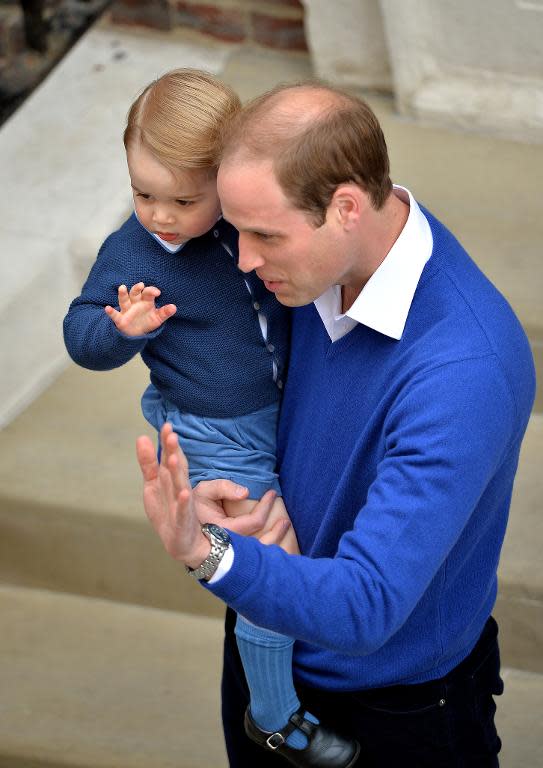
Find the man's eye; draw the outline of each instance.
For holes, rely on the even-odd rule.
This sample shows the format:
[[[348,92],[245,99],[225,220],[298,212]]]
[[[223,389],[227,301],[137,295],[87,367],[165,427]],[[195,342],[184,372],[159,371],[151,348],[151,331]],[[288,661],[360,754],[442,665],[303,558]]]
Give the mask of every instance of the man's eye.
[[[188,206],[192,205],[194,201],[179,199],[175,201],[182,206]]]

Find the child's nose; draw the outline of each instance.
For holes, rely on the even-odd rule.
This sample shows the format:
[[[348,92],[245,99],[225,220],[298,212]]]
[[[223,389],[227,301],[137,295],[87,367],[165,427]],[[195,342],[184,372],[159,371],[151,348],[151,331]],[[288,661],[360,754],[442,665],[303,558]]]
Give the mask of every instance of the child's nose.
[[[155,223],[160,224],[168,223],[172,221],[173,217],[170,210],[168,206],[155,205],[153,209],[153,219]]]

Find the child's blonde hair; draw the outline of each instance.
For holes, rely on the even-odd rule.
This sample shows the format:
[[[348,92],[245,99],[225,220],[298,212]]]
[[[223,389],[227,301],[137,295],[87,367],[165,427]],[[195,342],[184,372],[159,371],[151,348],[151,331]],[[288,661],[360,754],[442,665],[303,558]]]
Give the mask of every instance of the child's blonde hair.
[[[217,169],[220,160],[221,144],[221,131],[225,123],[240,110],[241,104],[238,96],[231,88],[207,72],[188,68],[181,68],[170,71],[148,85],[130,107],[123,139],[126,150],[132,142],[140,142],[164,165],[174,172],[180,169]]]

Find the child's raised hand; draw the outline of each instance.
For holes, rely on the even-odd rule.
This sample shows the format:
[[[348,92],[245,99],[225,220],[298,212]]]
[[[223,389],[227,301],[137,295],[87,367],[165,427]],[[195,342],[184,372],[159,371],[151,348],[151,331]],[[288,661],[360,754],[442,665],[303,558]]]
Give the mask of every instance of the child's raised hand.
[[[118,290],[119,311],[108,305],[104,309],[119,331],[128,336],[139,336],[148,334],[155,330],[176,312],[176,307],[173,303],[157,308],[155,302],[161,292],[158,288],[151,286],[145,286],[143,282],[135,284],[128,292],[126,285],[121,285]]]

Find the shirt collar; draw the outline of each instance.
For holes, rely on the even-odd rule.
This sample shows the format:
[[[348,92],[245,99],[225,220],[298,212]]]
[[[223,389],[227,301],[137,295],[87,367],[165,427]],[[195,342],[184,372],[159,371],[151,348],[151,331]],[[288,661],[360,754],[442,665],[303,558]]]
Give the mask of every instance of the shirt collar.
[[[168,243],[162,240],[155,234],[146,229],[141,223],[138,216],[136,209],[134,207],[134,214],[139,223],[152,238],[161,245],[163,249],[171,253],[175,253],[179,251],[183,248],[186,243],[186,241],[179,244]]]
[[[338,286],[333,286],[314,302],[332,340],[342,335],[341,326],[348,331],[357,323],[363,324],[387,336],[399,340],[402,335],[413,298],[424,267],[431,255],[433,246],[433,239],[429,223],[408,189],[394,185],[394,192],[402,201],[409,205],[409,215],[401,233],[382,263],[368,281],[348,311],[342,316],[341,311],[341,293]],[[330,332],[330,322],[338,324],[335,333]]]

